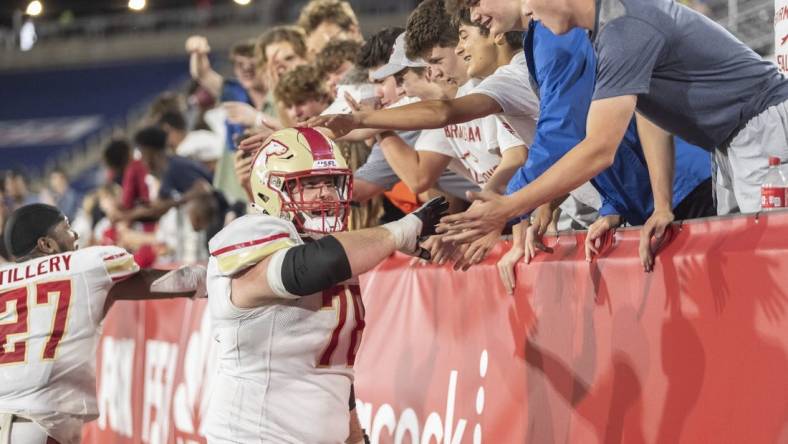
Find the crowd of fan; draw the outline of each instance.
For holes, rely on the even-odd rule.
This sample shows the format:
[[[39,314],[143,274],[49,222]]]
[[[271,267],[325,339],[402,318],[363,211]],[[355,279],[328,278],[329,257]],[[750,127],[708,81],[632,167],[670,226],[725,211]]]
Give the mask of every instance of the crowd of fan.
[[[420,4],[402,27],[385,28],[365,38],[349,2],[338,0],[312,0],[304,7],[296,24],[272,27],[255,38],[235,44],[229,52],[233,77],[223,76],[212,67],[210,41],[195,34],[184,43],[194,84],[188,94],[165,93],[155,101],[139,130],[126,139],[115,139],[104,148],[105,183],[83,199],[69,188],[67,176],[59,169],[50,174],[46,190],[38,195],[30,194],[25,176],[17,171],[5,173],[0,220],[16,207],[36,201],[53,203],[66,213],[84,245],[115,244],[132,251],[140,265],[148,266],[157,261],[198,261],[207,259],[207,240],[232,219],[247,211],[248,196],[242,185],[250,170],[249,151],[253,151],[275,130],[305,124],[330,127],[354,173],[352,229],[376,225],[406,213],[437,193],[449,197],[453,213],[468,209],[467,191],[489,190],[501,194],[529,183],[523,174],[527,159],[535,171],[546,169],[574,145],[540,160],[532,146],[539,143],[540,98],[537,85],[528,84],[528,67],[523,56],[523,32],[512,31],[497,36],[470,20],[467,10],[449,14],[442,0],[427,0]],[[539,240],[543,234],[567,229],[590,229],[588,254],[595,252],[595,243],[607,230],[624,224],[641,225],[649,215],[648,194],[630,196],[640,208],[626,208],[626,199],[616,202],[616,183],[637,179],[650,192],[645,159],[638,170],[583,185],[563,199],[541,207],[513,227],[459,247],[433,238],[429,245],[437,262],[453,261],[459,270],[481,262],[504,235],[514,232],[515,243],[498,265],[509,290],[513,285],[511,269],[524,255],[527,262],[544,247]],[[676,218],[715,215],[712,199],[710,153],[676,140],[677,156],[684,156],[683,169],[677,164],[677,199],[691,208]],[[316,116],[342,114],[359,118],[343,132],[343,122]],[[578,103],[582,124],[591,98],[591,90]],[[421,107],[408,106],[398,113],[397,108],[421,102]]]

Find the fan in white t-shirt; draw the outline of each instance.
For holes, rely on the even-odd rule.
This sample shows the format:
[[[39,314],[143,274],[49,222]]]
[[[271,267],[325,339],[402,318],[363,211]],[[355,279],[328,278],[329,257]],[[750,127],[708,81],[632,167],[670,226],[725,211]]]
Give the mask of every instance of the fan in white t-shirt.
[[[450,124],[438,129],[425,130],[416,142],[415,147],[417,151],[427,151],[441,154],[455,161],[453,169],[460,174],[483,187],[489,182],[501,162],[503,153],[513,149],[521,150],[521,154],[525,154],[524,142],[496,116],[491,115],[482,118],[454,124]],[[457,90],[457,98],[466,95],[478,85],[479,81],[472,78]],[[525,160],[523,156],[517,155],[518,159]],[[462,168],[455,167],[457,163],[461,164]]]

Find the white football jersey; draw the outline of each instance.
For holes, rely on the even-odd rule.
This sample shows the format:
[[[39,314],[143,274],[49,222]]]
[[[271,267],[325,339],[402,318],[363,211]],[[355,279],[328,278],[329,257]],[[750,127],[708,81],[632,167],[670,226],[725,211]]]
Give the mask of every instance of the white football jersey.
[[[272,297],[269,303],[253,309],[240,309],[230,300],[232,276],[279,250],[303,244],[292,223],[266,215],[246,215],[234,221],[211,239],[208,272],[209,307],[219,358],[208,411],[206,434],[209,442],[272,443],[344,443],[349,434],[349,415],[348,404],[353,376],[353,365],[364,326],[364,311],[358,285],[342,285],[320,293],[296,299]]]
[[[0,411],[19,415],[33,420],[47,430],[48,434],[63,444],[78,442],[81,423],[98,417],[96,397],[95,352],[100,334],[107,294],[114,283],[132,276],[140,270],[132,256],[121,248],[109,246],[88,248],[34,259],[0,269]]]

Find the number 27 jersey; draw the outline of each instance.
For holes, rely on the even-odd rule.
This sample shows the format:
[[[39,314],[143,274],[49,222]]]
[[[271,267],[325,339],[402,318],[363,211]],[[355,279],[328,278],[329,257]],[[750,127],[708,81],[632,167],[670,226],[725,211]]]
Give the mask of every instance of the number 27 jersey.
[[[131,255],[117,247],[90,247],[85,249],[37,258],[0,268],[0,411],[18,414],[36,420],[64,413],[90,421],[98,416],[96,401],[95,356],[107,295],[113,284],[134,275],[139,269]]]

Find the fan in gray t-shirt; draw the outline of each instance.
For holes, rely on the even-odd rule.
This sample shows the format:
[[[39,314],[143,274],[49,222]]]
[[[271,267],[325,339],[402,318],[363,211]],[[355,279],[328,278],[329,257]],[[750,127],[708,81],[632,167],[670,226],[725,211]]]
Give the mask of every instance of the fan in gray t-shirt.
[[[754,212],[760,210],[760,187],[768,168],[768,156],[788,157],[788,82],[778,71],[775,65],[766,61],[722,27],[699,13],[670,0],[596,0],[596,31],[593,37],[598,58],[597,79],[594,100],[631,95],[637,95],[637,111],[664,129],[706,149],[715,150],[717,206],[719,215],[734,212]]]
[[[597,31],[594,35],[594,43],[598,58],[597,79],[594,100],[633,94],[638,96],[637,108],[639,112],[664,129],[706,149],[719,147],[751,119],[768,108],[788,100],[788,83],[773,64],[769,63],[715,22],[691,9],[670,0],[597,0]]]

